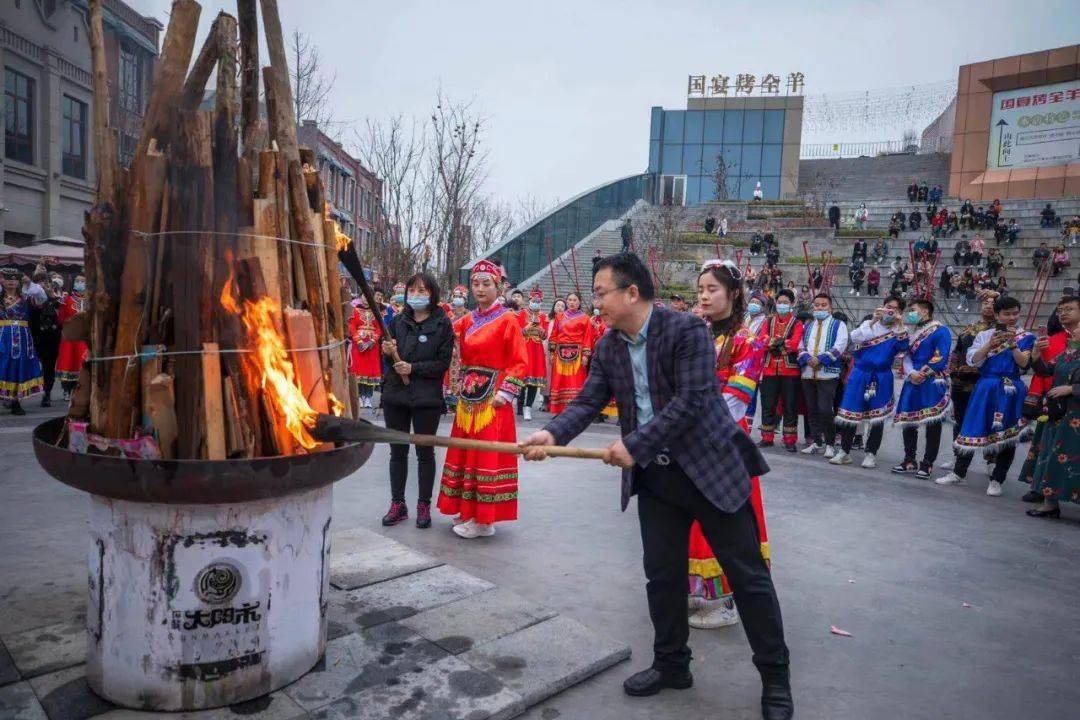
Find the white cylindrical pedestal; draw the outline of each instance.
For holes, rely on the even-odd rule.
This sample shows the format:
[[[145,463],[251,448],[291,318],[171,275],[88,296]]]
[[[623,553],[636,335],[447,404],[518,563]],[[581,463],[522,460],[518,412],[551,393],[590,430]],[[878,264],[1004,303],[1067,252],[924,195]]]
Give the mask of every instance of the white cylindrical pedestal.
[[[177,505],[122,501],[93,496],[89,558],[89,578],[87,678],[92,690],[114,703],[131,708],[161,710],[205,709],[244,701],[272,692],[308,672],[324,653],[326,641],[326,604],[329,590],[328,561],[332,485],[273,499],[223,505]]]

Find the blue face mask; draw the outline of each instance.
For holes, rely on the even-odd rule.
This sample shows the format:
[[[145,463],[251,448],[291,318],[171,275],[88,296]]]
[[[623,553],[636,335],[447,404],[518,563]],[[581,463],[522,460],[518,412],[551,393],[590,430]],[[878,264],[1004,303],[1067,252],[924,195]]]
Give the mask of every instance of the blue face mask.
[[[830,317],[830,313],[826,310],[813,310],[813,317],[817,320],[821,321],[826,319]]]
[[[76,282],[74,285],[75,292],[81,293],[85,291],[85,282]]]
[[[401,304],[405,301],[405,297],[400,294],[396,294],[391,297],[391,302],[397,304]]]
[[[534,311],[538,311],[541,307],[539,302],[530,302],[528,306],[530,310]]]
[[[762,313],[762,306],[758,303],[752,302],[747,305],[747,310],[750,315],[756,315]]]
[[[465,299],[461,297],[454,297],[452,300],[452,305],[456,307],[463,307],[465,304]]]
[[[791,311],[791,304],[777,304],[776,309],[777,313],[782,316],[788,315]]]
[[[428,307],[430,303],[430,295],[408,295],[407,302],[409,306],[416,310],[424,309]]]
[[[921,321],[918,313],[914,311],[910,311],[905,316],[905,322],[912,325],[917,324]]]

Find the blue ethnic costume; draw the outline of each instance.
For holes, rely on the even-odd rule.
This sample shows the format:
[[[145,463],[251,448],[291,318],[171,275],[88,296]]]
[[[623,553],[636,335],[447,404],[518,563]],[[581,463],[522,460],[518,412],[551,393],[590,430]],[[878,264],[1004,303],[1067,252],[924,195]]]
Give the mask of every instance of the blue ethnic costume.
[[[904,381],[893,419],[894,423],[902,427],[911,427],[932,423],[940,423],[946,419],[951,403],[948,366],[952,344],[952,335],[949,329],[935,319],[914,330],[909,336],[909,348],[903,359]],[[927,378],[920,384],[916,384],[907,379],[915,371],[922,371]]]
[[[1027,389],[1020,377],[1021,371],[1014,359],[1011,346],[1004,346],[988,354],[979,368],[980,374],[965,413],[959,434],[954,443],[954,450],[959,454],[970,454],[978,450],[985,452],[1013,445],[1018,441],[1026,423],[1021,414]],[[979,332],[967,354],[967,364],[974,366],[973,357],[980,349],[989,344],[995,333],[993,328]],[[1014,345],[1022,352],[1031,351],[1036,339],[1034,334],[1021,329],[1016,331]]]
[[[850,333],[851,347],[854,365],[844,386],[844,392],[835,420],[837,425],[856,426],[861,422],[875,425],[884,422],[894,409],[893,385],[893,363],[896,355],[907,350],[908,344],[907,334],[903,331],[895,332],[892,327],[867,319]]]
[[[44,386],[42,368],[34,347],[29,330],[29,298],[23,297],[8,305],[7,297],[0,292],[0,400],[15,401],[43,392]]]

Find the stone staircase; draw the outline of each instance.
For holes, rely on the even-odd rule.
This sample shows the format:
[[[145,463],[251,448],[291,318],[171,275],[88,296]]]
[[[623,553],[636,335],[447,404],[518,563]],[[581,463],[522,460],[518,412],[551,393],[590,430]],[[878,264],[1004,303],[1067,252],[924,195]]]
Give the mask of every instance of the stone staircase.
[[[948,185],[950,156],[946,153],[925,154],[902,154],[873,157],[801,160],[799,164],[799,188],[802,195],[828,186],[831,197],[846,198],[893,198],[903,196],[912,179],[918,182],[925,180],[931,189],[935,184]]]

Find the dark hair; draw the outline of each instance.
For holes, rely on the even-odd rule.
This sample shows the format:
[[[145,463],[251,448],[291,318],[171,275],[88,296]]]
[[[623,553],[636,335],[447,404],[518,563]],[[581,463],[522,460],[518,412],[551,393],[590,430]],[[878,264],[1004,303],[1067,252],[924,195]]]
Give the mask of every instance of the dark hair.
[[[627,252],[606,256],[598,261],[593,271],[593,278],[602,269],[610,269],[618,289],[626,289],[632,285],[636,285],[642,300],[651,301],[655,298],[655,291],[651,275],[648,269],[638,256]]]
[[[420,283],[430,293],[430,300],[429,309],[433,309],[439,305],[440,297],[440,289],[437,280],[430,273],[422,272],[418,272],[411,276],[406,282],[406,291],[417,283]]]
[[[731,300],[731,313],[728,319],[715,322],[710,321],[710,325],[714,331],[721,334],[730,335],[732,329],[737,328],[742,322],[746,312],[747,300],[746,292],[741,279],[737,279],[733,276],[730,268],[725,265],[712,265],[699,272],[699,279],[706,274],[710,275],[725,288]]]
[[[917,298],[912,300],[908,303],[908,307],[921,307],[927,310],[930,316],[933,317],[935,308],[933,302],[927,299],[921,298]]]
[[[904,303],[903,299],[898,296],[894,294],[890,294],[885,297],[882,303],[883,307],[890,302],[895,302],[899,308],[904,308]]]
[[[1068,295],[1061,298],[1057,303],[1057,307],[1069,303],[1080,303],[1080,297],[1073,295]]]
[[[555,310],[555,306],[558,302],[562,301],[565,308],[566,304],[565,298],[561,297],[555,297],[552,302],[551,309],[550,313],[551,319],[554,319]]]
[[[813,299],[811,300],[815,301],[820,298],[826,299],[832,305],[832,300],[831,296],[826,293],[821,292],[814,295]]]
[[[787,296],[793,303],[795,300],[795,292],[788,288],[782,288],[776,295],[777,300],[782,296]]]
[[[1021,305],[1018,300],[1010,296],[1001,296],[994,301],[994,312],[999,313],[1005,310],[1014,309],[1020,309]]]

